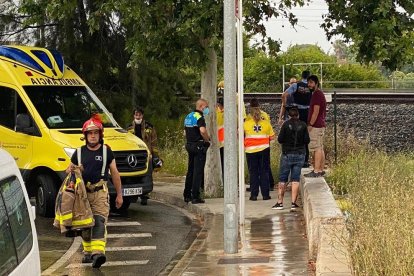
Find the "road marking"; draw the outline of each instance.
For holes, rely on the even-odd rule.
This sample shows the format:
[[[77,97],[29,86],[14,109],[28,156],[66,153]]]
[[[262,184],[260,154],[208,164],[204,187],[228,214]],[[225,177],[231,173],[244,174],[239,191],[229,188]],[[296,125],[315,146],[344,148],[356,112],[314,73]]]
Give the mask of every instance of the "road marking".
[[[82,240],[81,237],[76,237],[73,242],[71,246],[63,256],[57,261],[42,273],[42,275],[53,275],[56,270],[58,269],[66,263],[79,248]]]
[[[112,266],[116,266],[135,265],[145,265],[150,261],[148,260],[144,260],[142,261],[111,261],[107,262],[102,265],[103,267]],[[91,263],[78,263],[74,264],[71,264],[67,266],[65,267],[69,269],[71,268],[90,267],[91,265]]]
[[[127,222],[115,221],[111,221],[107,223],[107,226],[139,226],[142,225],[138,222],[134,221]]]
[[[152,234],[150,233],[127,233],[125,234],[107,234],[107,238],[143,238],[152,237]]]
[[[156,246],[132,246],[128,247],[108,247],[107,246],[106,251],[132,251],[149,250],[156,250]]]

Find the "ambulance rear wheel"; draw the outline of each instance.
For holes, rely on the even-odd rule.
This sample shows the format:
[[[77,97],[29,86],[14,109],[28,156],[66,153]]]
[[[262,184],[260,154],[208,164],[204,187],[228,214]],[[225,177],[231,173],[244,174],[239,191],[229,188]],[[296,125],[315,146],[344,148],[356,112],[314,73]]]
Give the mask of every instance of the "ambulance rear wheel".
[[[38,215],[45,217],[54,217],[55,213],[55,202],[57,190],[54,184],[53,178],[49,175],[45,174],[37,175],[35,180],[37,189],[36,198],[36,210]]]

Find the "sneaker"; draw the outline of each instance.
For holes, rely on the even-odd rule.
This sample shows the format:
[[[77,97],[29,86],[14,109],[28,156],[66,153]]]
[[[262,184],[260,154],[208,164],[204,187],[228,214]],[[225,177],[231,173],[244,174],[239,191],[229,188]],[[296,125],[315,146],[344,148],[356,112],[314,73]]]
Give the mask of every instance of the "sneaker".
[[[317,173],[314,171],[309,172],[311,173],[304,174],[304,177],[308,177],[313,178],[322,177],[322,174],[321,173]]]
[[[295,203],[293,201],[291,205],[291,210],[295,210],[300,207]]]
[[[272,205],[272,209],[277,210],[283,210],[283,203],[276,203],[273,207]]]
[[[263,200],[270,200],[271,198],[271,196],[263,196]]]
[[[100,268],[106,261],[106,256],[103,254],[96,254],[92,256],[93,264],[92,262],[92,267],[95,268]]]
[[[257,201],[257,196],[250,196],[249,200],[253,201]]]

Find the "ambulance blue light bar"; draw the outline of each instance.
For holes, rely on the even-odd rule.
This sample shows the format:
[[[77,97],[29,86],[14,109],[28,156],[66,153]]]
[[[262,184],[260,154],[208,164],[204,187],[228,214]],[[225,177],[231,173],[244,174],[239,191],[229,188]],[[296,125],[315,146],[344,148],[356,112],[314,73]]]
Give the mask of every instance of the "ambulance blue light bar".
[[[27,66],[43,73],[45,73],[44,69],[31,57],[20,49],[13,48],[5,46],[0,46],[0,56],[3,56],[10,59],[14,60]]]

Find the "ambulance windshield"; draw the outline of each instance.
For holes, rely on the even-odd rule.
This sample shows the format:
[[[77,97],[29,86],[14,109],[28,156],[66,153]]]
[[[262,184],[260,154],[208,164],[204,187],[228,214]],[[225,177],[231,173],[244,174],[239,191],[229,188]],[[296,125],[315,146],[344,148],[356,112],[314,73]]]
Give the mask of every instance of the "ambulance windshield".
[[[107,110],[95,95],[85,87],[79,86],[25,86],[24,88],[31,101],[47,126],[51,129],[76,128],[82,128],[83,123],[90,118],[92,114],[99,114],[104,124],[104,127],[115,127],[118,125],[115,121],[109,114]]]

